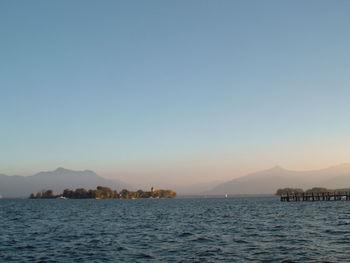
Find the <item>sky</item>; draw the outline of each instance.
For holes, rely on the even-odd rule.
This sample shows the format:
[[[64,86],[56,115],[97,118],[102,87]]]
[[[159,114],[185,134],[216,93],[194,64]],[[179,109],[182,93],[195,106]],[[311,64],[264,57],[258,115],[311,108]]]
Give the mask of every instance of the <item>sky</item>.
[[[29,175],[42,170],[52,170],[58,167],[93,170],[108,178],[118,178],[130,183],[147,184],[161,183],[186,184],[231,179],[249,172],[278,165],[291,169],[316,169],[350,161],[350,29],[350,1],[296,0],[236,0],[202,0],[94,1],[88,0],[32,1],[0,1],[0,173]]]

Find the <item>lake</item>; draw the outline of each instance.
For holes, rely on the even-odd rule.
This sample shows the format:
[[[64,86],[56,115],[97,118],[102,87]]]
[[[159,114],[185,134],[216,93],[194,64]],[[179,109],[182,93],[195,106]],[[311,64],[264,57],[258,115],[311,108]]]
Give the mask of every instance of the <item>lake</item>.
[[[239,197],[233,198],[169,199],[118,200],[42,200],[0,199],[0,262],[326,262],[350,262],[350,253],[347,247],[350,243],[350,202],[345,201],[315,202],[298,202],[292,203],[282,202],[276,197]]]

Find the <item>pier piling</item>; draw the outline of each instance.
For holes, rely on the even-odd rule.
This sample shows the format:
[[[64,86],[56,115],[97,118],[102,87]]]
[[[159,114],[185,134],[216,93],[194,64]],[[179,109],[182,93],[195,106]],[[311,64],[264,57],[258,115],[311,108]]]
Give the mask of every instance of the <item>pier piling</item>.
[[[309,201],[338,201],[343,200],[350,201],[350,192],[332,192],[334,193],[326,192],[320,192],[318,193],[310,193],[292,194],[288,194],[290,193],[280,195],[280,201],[285,202],[290,202]]]

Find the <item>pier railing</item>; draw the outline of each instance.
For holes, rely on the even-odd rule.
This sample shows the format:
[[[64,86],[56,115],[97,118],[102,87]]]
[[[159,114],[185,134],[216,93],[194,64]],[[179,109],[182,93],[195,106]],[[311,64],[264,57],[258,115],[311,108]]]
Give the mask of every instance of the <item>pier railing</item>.
[[[287,202],[306,201],[329,201],[346,200],[350,201],[350,192],[320,192],[318,193],[309,193],[289,194],[284,194],[280,196],[280,200],[283,202]]]

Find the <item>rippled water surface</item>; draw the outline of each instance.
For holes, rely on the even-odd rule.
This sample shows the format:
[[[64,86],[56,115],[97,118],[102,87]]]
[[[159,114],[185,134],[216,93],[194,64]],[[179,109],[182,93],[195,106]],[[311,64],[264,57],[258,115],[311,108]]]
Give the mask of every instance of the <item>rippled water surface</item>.
[[[282,203],[275,197],[251,198],[204,199],[118,200],[0,200],[0,262],[251,262],[350,262],[350,201]]]

